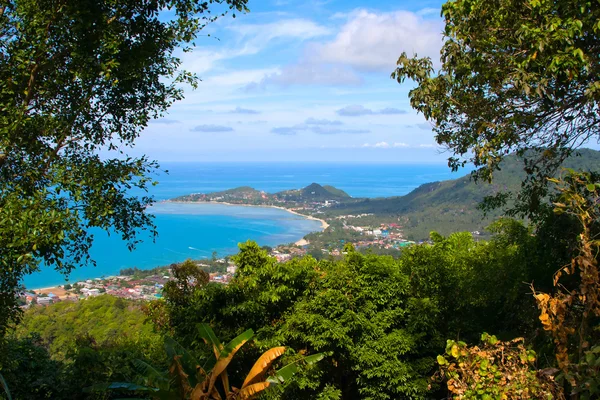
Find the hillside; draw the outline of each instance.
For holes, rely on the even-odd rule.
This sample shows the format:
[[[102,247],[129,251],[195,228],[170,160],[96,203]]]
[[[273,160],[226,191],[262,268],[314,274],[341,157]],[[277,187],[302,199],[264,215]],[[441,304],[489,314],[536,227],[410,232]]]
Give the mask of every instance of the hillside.
[[[472,181],[469,175],[453,180],[428,183],[421,186],[404,196],[386,198],[364,199],[351,203],[340,203],[329,209],[327,215],[332,216],[350,214],[372,213],[378,216],[392,216],[399,217],[404,226],[406,233],[414,239],[426,239],[430,231],[435,230],[443,234],[462,230],[481,231],[496,217],[500,215],[499,211],[485,220],[476,206],[486,197],[500,192],[519,190],[521,182],[525,176],[522,160],[511,154],[500,164],[500,171],[495,172],[493,184]],[[567,168],[582,170],[600,170],[600,151],[581,149],[578,156],[570,157],[563,165]]]
[[[240,204],[269,205],[298,204],[303,204],[313,202],[323,202],[327,201],[338,202],[342,202],[346,200],[352,200],[351,196],[342,190],[328,185],[323,186],[317,183],[313,183],[301,189],[287,190],[271,194],[246,186],[240,187],[223,191],[208,193],[196,193],[175,198],[173,201],[204,202],[208,201],[225,202]]]
[[[281,200],[298,201],[296,202],[319,201],[334,200],[343,201],[351,198],[347,193],[340,189],[328,185],[322,186],[316,183],[313,183],[302,189],[284,191],[276,193],[273,195]]]

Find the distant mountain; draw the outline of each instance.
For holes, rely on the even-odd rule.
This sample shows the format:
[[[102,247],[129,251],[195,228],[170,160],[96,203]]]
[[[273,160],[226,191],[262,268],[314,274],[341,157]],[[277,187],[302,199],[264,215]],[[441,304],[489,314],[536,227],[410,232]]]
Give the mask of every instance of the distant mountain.
[[[525,176],[522,160],[515,155],[509,155],[500,165],[501,169],[494,174],[493,183],[475,182],[468,175],[457,179],[423,184],[405,196],[359,200],[351,203],[340,203],[328,210],[328,215],[333,216],[337,215],[370,213],[380,216],[397,216],[404,224],[405,230],[415,239],[423,239],[428,237],[429,231],[434,230],[444,234],[462,230],[475,231],[482,231],[498,213],[485,219],[476,206],[487,196],[508,191],[518,191]],[[600,151],[581,149],[578,156],[572,156],[564,162],[564,167],[580,170],[600,171]]]

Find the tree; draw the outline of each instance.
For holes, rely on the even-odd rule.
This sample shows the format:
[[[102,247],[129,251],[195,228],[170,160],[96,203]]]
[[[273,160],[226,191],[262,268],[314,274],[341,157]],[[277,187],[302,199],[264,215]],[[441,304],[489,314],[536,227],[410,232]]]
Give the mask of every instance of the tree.
[[[91,261],[88,252],[93,239],[90,228],[99,228],[119,234],[131,249],[139,242],[139,233],[146,229],[156,235],[151,216],[144,212],[153,199],[143,194],[153,181],[148,175],[158,166],[146,157],[132,158],[125,153],[151,119],[162,116],[173,102],[182,98],[184,84],[196,86],[197,77],[180,69],[181,60],[175,55],[179,48],[189,49],[201,29],[215,19],[208,6],[245,12],[247,0],[218,0],[204,3],[191,0],[112,1],[65,0],[3,0],[0,7],[0,227],[0,336],[10,322],[18,317],[14,291],[23,276],[38,269],[41,263],[67,273],[77,266]]]
[[[410,58],[403,52],[392,75],[400,84],[407,78],[416,81],[417,87],[410,91],[410,104],[430,121],[438,143],[453,152],[448,164],[454,169],[471,162],[481,169],[475,175],[489,180],[504,155],[515,151],[526,158],[525,169],[530,176],[527,193],[523,197],[529,210],[535,210],[538,201],[545,193],[545,177],[574,149],[591,139],[599,140],[600,62],[600,9],[596,1],[542,0],[459,0],[446,2],[441,11],[446,21],[444,45],[441,52],[441,68],[435,72],[431,59]]]
[[[205,286],[209,281],[209,274],[203,270],[195,263],[189,259],[186,259],[183,263],[172,266],[170,270],[175,280],[170,280],[164,284],[164,290],[165,298],[170,302],[178,306],[183,306],[189,303],[190,297],[194,291]]]

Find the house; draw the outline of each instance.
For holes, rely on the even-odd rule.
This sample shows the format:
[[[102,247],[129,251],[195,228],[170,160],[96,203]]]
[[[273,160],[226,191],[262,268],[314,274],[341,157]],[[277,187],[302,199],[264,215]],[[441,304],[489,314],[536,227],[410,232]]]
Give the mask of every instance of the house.
[[[48,297],[38,297],[37,299],[37,303],[41,305],[48,305],[53,303],[53,302],[52,298]]]

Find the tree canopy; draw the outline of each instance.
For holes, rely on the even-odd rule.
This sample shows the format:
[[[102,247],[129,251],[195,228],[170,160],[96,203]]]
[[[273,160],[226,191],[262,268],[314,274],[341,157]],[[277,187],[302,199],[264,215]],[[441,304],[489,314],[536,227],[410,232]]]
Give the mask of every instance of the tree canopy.
[[[515,152],[528,155],[527,172],[534,177],[553,169],[575,148],[589,140],[599,140],[600,62],[600,7],[597,1],[541,0],[459,0],[446,2],[441,9],[446,23],[444,34],[445,42],[441,51],[441,65],[437,71],[431,59],[401,55],[392,76],[401,83],[410,78],[418,84],[410,93],[411,105],[430,121],[438,143],[450,151],[449,165],[455,169],[470,161],[480,168],[477,176],[489,179],[504,155]]]
[[[180,51],[190,48],[200,29],[228,10],[246,12],[246,0],[222,0],[199,2],[190,0],[112,1],[3,0],[0,4],[0,308],[0,334],[17,314],[14,293],[21,278],[37,269],[41,262],[65,273],[89,260],[88,252],[93,239],[90,229],[95,227],[120,234],[131,248],[140,240],[138,234],[146,228],[155,234],[151,216],[144,212],[152,200],[149,196],[135,196],[131,190],[146,191],[152,180],[148,175],[158,166],[146,157],[132,158],[125,153],[150,120],[162,116],[170,105],[183,97],[183,84],[196,85],[197,77],[181,69]]]

